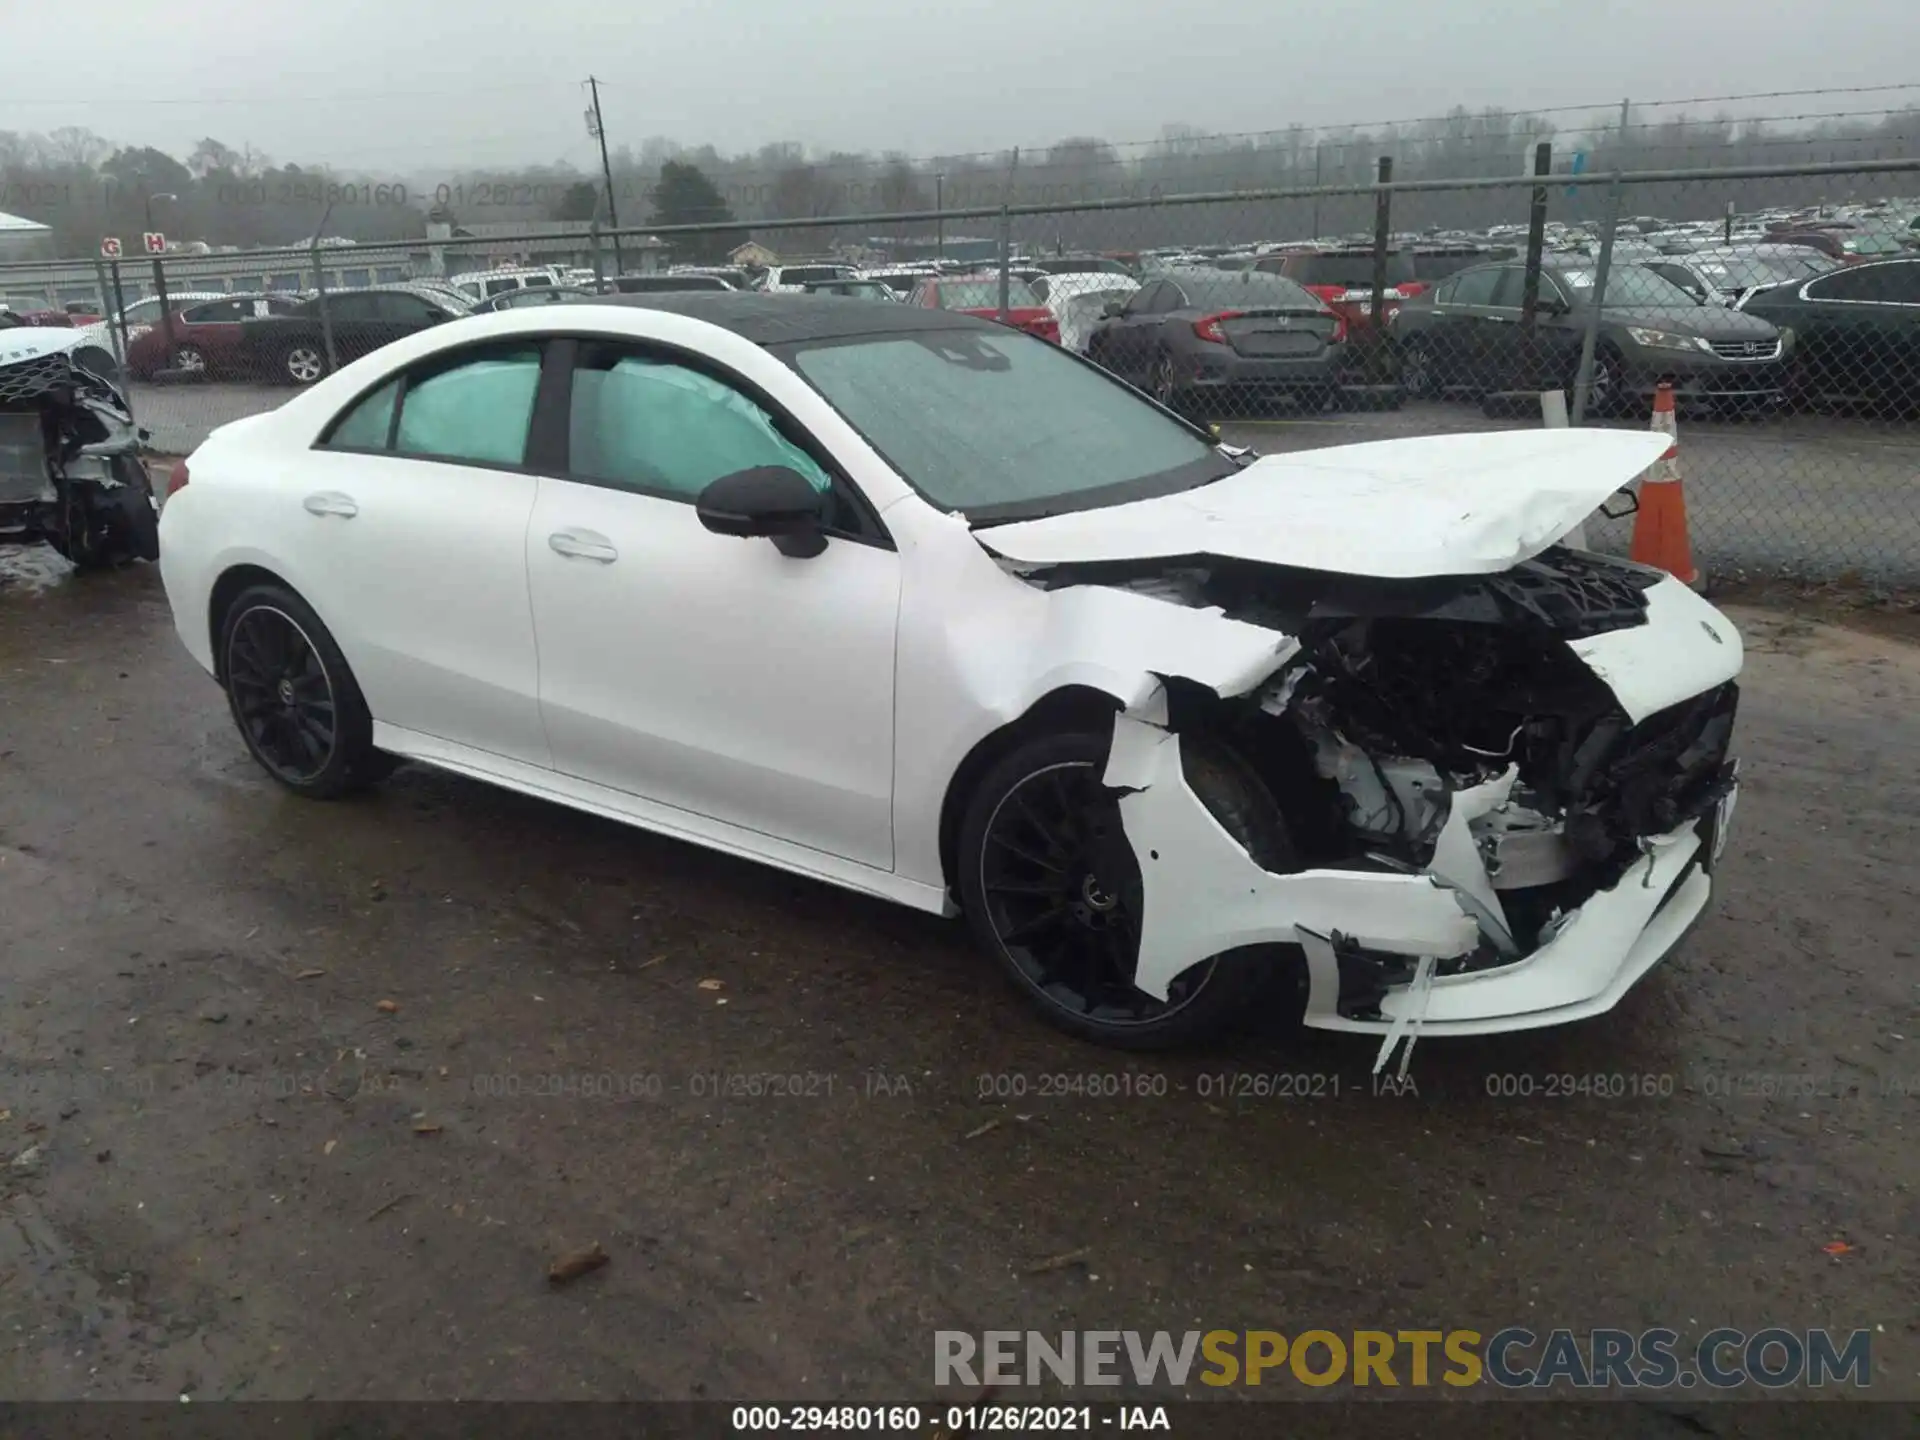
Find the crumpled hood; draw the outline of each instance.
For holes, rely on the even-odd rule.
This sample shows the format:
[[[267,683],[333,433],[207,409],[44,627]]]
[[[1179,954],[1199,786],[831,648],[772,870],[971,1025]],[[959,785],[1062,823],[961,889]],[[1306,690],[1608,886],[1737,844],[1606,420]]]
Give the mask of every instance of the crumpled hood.
[[[975,536],[988,549],[1019,565],[1048,565],[1209,555],[1312,570],[1385,578],[1501,573],[1545,550],[1653,463],[1666,450],[1667,436],[1643,431],[1547,429],[1407,438],[1270,456],[1212,484],[1174,495],[979,529]]]
[[[71,351],[92,342],[86,330],[79,328],[25,326],[0,330],[0,367],[13,365],[59,353]]]

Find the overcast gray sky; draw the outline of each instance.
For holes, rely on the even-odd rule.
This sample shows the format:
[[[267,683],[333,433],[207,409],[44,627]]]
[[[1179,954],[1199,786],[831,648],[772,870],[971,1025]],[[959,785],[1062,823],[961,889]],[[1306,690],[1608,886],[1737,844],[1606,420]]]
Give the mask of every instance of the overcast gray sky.
[[[1078,133],[1144,141],[1173,121],[1226,132],[1436,115],[1456,104],[1520,108],[1914,81],[1920,54],[1920,9],[1909,0],[1833,0],[1789,18],[1751,0],[1643,0],[1547,7],[1497,0],[1441,6],[1413,0],[1357,0],[1288,9],[1248,4],[1170,5],[1164,0],[985,0],[941,18],[895,0],[654,0],[642,7],[597,0],[474,0],[428,5],[398,0],[201,0],[193,6],[156,7],[143,0],[91,0],[86,6],[9,5],[0,130],[85,125],[120,143],[151,143],[182,157],[203,134],[263,150],[275,159],[427,175],[472,165],[594,160],[582,120],[585,75],[600,76],[610,138],[636,146],[650,134],[737,151],[784,139],[822,148],[901,149],[912,155],[1042,144]],[[1827,98],[1815,110],[1860,110],[1920,101],[1920,87],[1901,94]],[[1732,108],[1766,114],[1803,114],[1804,100]]]

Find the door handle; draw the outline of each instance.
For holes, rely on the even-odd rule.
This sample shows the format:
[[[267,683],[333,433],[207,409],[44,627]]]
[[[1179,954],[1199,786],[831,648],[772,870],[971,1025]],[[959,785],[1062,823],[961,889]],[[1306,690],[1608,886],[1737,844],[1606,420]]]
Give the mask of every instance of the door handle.
[[[308,495],[303,502],[304,508],[315,516],[337,516],[343,518],[351,518],[357,514],[357,503],[349,496],[339,491],[323,491]]]
[[[602,563],[612,563],[617,559],[618,551],[605,537],[595,532],[583,530],[562,530],[549,535],[549,547],[563,557],[593,560]]]

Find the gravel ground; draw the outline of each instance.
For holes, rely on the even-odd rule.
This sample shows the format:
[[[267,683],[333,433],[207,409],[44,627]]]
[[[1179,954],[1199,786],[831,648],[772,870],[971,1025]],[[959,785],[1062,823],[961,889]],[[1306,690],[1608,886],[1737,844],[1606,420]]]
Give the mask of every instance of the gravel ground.
[[[1565,1327],[1870,1327],[1877,1397],[1920,1398],[1920,999],[1913,817],[1920,800],[1920,653],[1891,640],[1740,610],[1751,650],[1739,740],[1747,779],[1716,913],[1609,1016],[1555,1032],[1419,1046],[1412,1094],[1374,1094],[1371,1041],[1255,1029],[1207,1054],[1146,1061],[1078,1046],[1035,1022],[953,925],[417,767],[360,801],[316,806],[278,792],[247,759],[217,691],[179,649],[152,569],[78,580],[18,553],[0,565],[0,919],[0,1394],[15,1399],[719,1398],[896,1400],[930,1396],[934,1329]],[[1315,1077],[1320,1099],[1222,1098],[1217,1077],[1275,1072]],[[1662,1098],[1547,1097],[1560,1074],[1651,1077]],[[548,1286],[553,1257],[598,1241],[611,1263],[569,1288]],[[1738,1433],[1698,1407],[1656,1412],[1649,1434]],[[1041,1094],[1052,1075],[1117,1077],[1134,1095]],[[796,1095],[724,1094],[737,1075],[800,1076]],[[1636,1433],[1619,1410],[1593,1434]]]

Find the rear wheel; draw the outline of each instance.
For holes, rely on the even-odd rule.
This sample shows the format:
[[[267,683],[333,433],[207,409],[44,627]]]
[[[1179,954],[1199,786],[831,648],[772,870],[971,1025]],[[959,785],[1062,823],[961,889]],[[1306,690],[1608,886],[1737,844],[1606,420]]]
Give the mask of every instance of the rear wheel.
[[[1162,353],[1154,362],[1150,384],[1151,392],[1156,401],[1173,413],[1187,415],[1185,398],[1176,381],[1172,356]]]
[[[291,347],[283,354],[282,365],[283,372],[293,384],[301,386],[313,384],[327,373],[327,359],[317,346],[302,343]]]
[[[332,799],[365,787],[391,771],[394,762],[372,746],[372,720],[351,671],[333,638],[308,605],[288,588],[273,584],[250,587],[234,599],[221,623],[219,645],[220,673],[235,721],[252,755],[272,777],[288,788],[310,798]]]
[[[203,351],[194,346],[184,345],[175,349],[172,358],[172,368],[182,373],[183,378],[194,380],[207,378],[209,367],[207,358]]]
[[[1432,399],[1438,396],[1440,388],[1430,349],[1425,343],[1417,340],[1408,343],[1402,356],[1401,383],[1407,396],[1416,400]]]
[[[994,766],[971,797],[962,827],[959,855],[961,899],[976,937],[1046,1020],[1069,1033],[1109,1046],[1141,1050],[1167,1048],[1203,1039],[1246,1017],[1276,972],[1286,973],[1298,952],[1289,947],[1253,947],[1210,957],[1174,978],[1163,1001],[1135,987],[1144,898],[1140,868],[1121,821],[1117,794],[1102,783],[1108,747],[1106,736],[1075,732],[1028,740]],[[1273,801],[1249,770],[1225,753],[1195,743],[1186,750],[1187,781],[1225,827],[1268,868],[1287,868],[1293,853]]]

